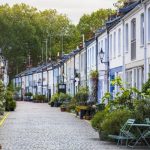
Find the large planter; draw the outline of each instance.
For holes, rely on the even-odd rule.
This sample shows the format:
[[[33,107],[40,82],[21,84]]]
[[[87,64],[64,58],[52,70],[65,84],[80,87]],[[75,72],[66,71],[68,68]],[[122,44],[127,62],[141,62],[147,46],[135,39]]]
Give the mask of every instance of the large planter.
[[[107,134],[103,131],[98,131],[99,137],[100,142],[101,141],[105,141],[107,138]]]
[[[81,119],[83,119],[84,115],[85,117],[86,111],[86,110],[81,109],[79,113],[80,120]]]
[[[54,107],[54,102],[52,102],[50,103],[51,107]]]
[[[59,108],[61,109],[61,112],[65,112],[66,110],[66,108],[64,107]]]

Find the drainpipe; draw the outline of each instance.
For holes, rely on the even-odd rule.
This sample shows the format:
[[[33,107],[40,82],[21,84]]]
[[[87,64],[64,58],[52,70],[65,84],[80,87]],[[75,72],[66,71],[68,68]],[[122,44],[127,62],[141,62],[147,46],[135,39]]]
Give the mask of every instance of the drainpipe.
[[[123,82],[125,87],[126,78],[125,71],[125,27],[124,18],[122,21],[122,26],[123,24],[122,31],[123,35],[122,38],[123,36],[122,42],[123,40],[123,53],[122,51],[123,57],[123,63],[122,61],[123,65]]]
[[[96,42],[96,69],[98,72],[98,38],[96,34],[95,38]]]
[[[147,31],[147,18],[146,5],[147,4],[143,3],[144,13],[144,83],[147,81],[148,77],[148,65],[147,50],[147,34],[145,33],[149,33]]]
[[[107,92],[111,91],[110,90],[110,89],[109,86],[110,88],[109,81],[109,70],[110,66],[109,59],[109,29],[107,27],[107,63],[108,61],[107,68]]]
[[[86,88],[87,86],[87,48],[85,44],[83,48],[85,49],[85,67],[84,65],[85,69],[86,81]]]
[[[43,67],[42,69],[42,96],[43,94]]]
[[[95,35],[96,47],[96,59],[95,57],[96,61],[96,69],[98,72],[98,58],[99,60],[98,53],[98,37],[99,36]],[[97,90],[98,88],[99,80],[99,76],[98,78],[97,82],[98,80],[97,85]],[[98,92],[100,91],[97,91],[97,103],[98,101]]]
[[[75,54],[74,57],[74,81],[73,79],[74,90],[72,91],[74,91],[73,95],[75,96]]]

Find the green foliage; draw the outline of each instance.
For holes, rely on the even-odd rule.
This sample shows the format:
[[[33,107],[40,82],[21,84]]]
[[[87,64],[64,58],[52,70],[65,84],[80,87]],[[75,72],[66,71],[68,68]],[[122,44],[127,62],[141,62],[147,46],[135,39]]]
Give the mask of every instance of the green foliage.
[[[92,70],[90,73],[90,77],[91,79],[94,78],[98,78],[98,71],[96,70]]]
[[[142,88],[142,92],[147,94],[150,95],[150,91],[149,93],[150,89],[150,77],[147,82],[144,84],[143,84]]]
[[[108,134],[113,134],[118,135],[121,127],[122,127],[122,126],[127,120],[128,119],[133,117],[131,117],[132,115],[130,111],[125,109],[120,109],[122,110],[117,110],[107,114],[107,115],[103,121],[101,125],[101,127],[102,131],[103,131]]]
[[[5,101],[6,99],[5,106],[5,110],[8,111],[14,111],[16,107],[16,102],[13,98],[13,92],[8,89],[7,90],[5,96]]]
[[[100,9],[90,14],[85,14],[81,17],[78,25],[77,26],[77,27],[81,34],[84,34],[86,39],[88,39],[92,37],[94,32],[98,29],[103,26],[105,22],[108,18],[110,15],[114,13],[114,11],[110,9]]]
[[[143,100],[137,100],[134,102],[134,106],[135,108],[133,112],[134,116],[138,122],[144,122],[142,121],[146,118],[149,118],[150,116],[150,99],[147,99]]]
[[[54,96],[51,97],[51,102],[58,102],[59,100],[59,95],[60,94],[56,93],[52,95]]]
[[[75,49],[80,40],[80,34],[75,25],[72,24],[68,18],[64,15],[60,14],[55,10],[48,9],[50,10],[39,11],[35,8],[25,4],[16,4],[11,7],[8,4],[0,6],[0,44],[3,51],[4,55],[9,61],[9,67],[12,75],[26,69],[24,68],[28,65],[27,60],[29,52],[30,51],[32,62],[34,66],[41,62],[41,55],[42,57],[41,48],[45,49],[45,44],[43,41],[48,38],[48,53],[49,57],[51,52],[52,59],[56,59],[57,53],[61,51],[60,46],[61,48],[62,42],[62,34],[64,39],[63,41],[63,45],[65,53],[69,52],[73,49]],[[44,57],[46,54],[44,49],[44,51]],[[49,42],[51,37],[51,43]]]
[[[113,101],[109,101],[110,110],[111,109],[115,109],[126,108],[124,107],[131,109],[133,109],[133,100],[135,99],[139,99],[141,96],[141,92],[138,91],[140,90],[136,89],[138,88],[132,87],[125,88],[123,83],[120,77],[118,77],[112,81],[111,84],[115,86],[118,86],[118,89],[120,89],[120,92],[116,93],[115,97],[114,97]],[[104,97],[102,98],[104,103],[105,99],[106,100],[111,98],[111,94],[109,93],[105,93]]]
[[[1,80],[0,83],[0,115],[3,115],[5,110],[4,104],[5,102],[5,89],[3,84]]]
[[[45,102],[46,100],[46,96],[44,95],[37,95],[39,94],[33,96],[33,100],[36,102]]]
[[[25,96],[30,96],[34,95],[30,92],[26,93],[25,92]]]
[[[111,100],[111,94],[107,92],[104,96],[103,99],[103,101],[109,100],[108,103],[103,111],[97,113],[92,120],[92,127],[98,131],[102,131],[108,135],[109,134],[115,134],[115,135],[119,134],[120,129],[122,126],[127,120],[127,119],[132,118],[136,119],[137,122],[142,122],[146,119],[144,118],[149,118],[150,114],[150,104],[149,85],[149,81],[144,85],[143,86],[144,88],[143,93],[134,87],[131,87],[125,88],[123,83],[119,77],[117,77],[117,78],[113,80],[111,84],[117,86],[120,90],[121,91],[117,93],[113,100]]]
[[[74,98],[75,98],[77,103],[80,104],[86,104],[88,99],[88,89],[85,87],[81,87],[77,93],[76,94]]]
[[[92,83],[92,90],[90,98],[91,98],[91,102],[97,103],[95,102],[97,102],[97,98],[98,84],[98,71],[97,70],[93,70],[90,72],[90,76]]]
[[[69,94],[61,93],[59,95],[59,101],[63,102],[66,101],[70,101],[71,100],[71,96]]]
[[[102,123],[104,120],[106,115],[105,111],[100,111],[102,112],[97,112],[94,116],[91,121],[91,124],[94,129],[98,131],[102,131],[102,126],[101,128]]]

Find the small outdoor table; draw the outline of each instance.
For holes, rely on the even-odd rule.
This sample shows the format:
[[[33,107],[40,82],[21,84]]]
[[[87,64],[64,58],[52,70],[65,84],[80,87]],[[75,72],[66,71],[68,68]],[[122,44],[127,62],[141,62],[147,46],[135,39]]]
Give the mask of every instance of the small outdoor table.
[[[139,135],[136,140],[136,141],[132,147],[132,148],[136,146],[140,140],[146,141],[145,142],[149,148],[150,146],[150,145],[144,136],[145,133],[150,130],[150,124],[131,124],[131,126],[136,128],[139,134]],[[130,146],[129,144],[128,146]]]

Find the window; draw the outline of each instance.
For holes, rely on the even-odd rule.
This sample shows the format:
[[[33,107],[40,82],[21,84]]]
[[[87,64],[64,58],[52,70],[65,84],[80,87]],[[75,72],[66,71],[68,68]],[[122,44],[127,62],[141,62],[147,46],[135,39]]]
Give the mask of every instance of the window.
[[[116,56],[116,32],[114,32],[114,59]]]
[[[132,19],[131,24],[131,60],[135,60],[136,58],[136,19],[134,19],[136,18]]]
[[[118,56],[122,55],[121,54],[121,29],[119,29],[118,32]]]
[[[111,60],[112,58],[112,35],[110,35],[110,43],[109,52],[109,56]]]
[[[128,52],[129,44],[129,28],[127,23],[125,26],[125,46],[126,50],[124,51]]]
[[[141,14],[141,22],[140,29],[141,37],[140,35],[141,39],[141,45],[144,45],[144,14]]]
[[[148,41],[150,41],[150,7],[148,10]]]

